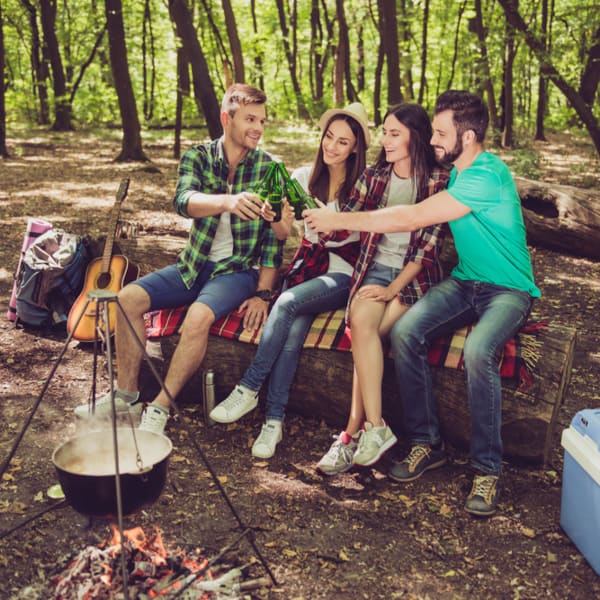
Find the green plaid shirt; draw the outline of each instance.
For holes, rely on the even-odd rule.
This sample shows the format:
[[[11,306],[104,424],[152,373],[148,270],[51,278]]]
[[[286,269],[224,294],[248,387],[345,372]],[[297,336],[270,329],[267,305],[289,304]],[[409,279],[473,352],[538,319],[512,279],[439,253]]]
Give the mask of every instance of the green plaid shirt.
[[[238,193],[252,189],[263,177],[268,165],[273,160],[269,154],[261,150],[251,150],[237,166],[231,190],[228,189],[229,166],[225,158],[222,139],[217,139],[203,145],[194,146],[183,155],[179,164],[177,186],[173,204],[178,214],[185,217],[189,217],[187,210],[190,197],[196,191],[209,194]],[[260,218],[256,220],[245,221],[231,213],[231,230],[233,238],[233,256],[218,262],[211,276],[243,271],[258,265],[265,267],[279,268],[282,263],[282,254],[284,242],[277,240],[269,223]],[[177,265],[183,280],[188,288],[192,286],[208,257],[221,215],[193,219],[187,244],[177,258]]]

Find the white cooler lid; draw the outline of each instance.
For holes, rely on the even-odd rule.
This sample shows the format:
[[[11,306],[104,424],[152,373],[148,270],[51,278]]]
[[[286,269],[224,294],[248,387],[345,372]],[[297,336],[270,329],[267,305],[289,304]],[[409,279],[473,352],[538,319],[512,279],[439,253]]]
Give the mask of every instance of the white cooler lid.
[[[563,430],[561,438],[561,444],[569,454],[573,457],[598,485],[600,485],[600,452],[598,452],[598,442],[586,435],[582,435],[572,427]]]

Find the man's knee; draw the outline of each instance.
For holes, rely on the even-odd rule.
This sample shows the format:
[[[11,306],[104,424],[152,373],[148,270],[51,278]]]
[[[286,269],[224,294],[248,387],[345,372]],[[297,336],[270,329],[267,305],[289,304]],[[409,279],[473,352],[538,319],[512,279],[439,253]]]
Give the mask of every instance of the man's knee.
[[[474,373],[482,368],[486,368],[495,362],[497,353],[490,345],[479,340],[476,337],[473,332],[466,338],[463,349],[463,355],[465,367],[468,371]]]
[[[131,283],[122,288],[118,294],[118,300],[125,313],[130,317],[142,315],[149,310],[150,304],[150,299],[148,293],[141,286]]]
[[[215,314],[209,306],[200,302],[194,302],[189,308],[182,326],[182,334],[189,336],[208,336],[210,328],[215,321]]]

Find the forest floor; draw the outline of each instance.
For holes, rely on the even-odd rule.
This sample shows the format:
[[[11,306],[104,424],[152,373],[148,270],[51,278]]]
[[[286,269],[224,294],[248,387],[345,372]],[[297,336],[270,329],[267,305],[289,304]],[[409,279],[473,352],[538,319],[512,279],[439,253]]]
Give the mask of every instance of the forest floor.
[[[253,598],[291,599],[600,598],[600,579],[559,526],[563,461],[560,434],[579,410],[600,406],[600,263],[539,248],[532,248],[535,275],[544,295],[535,308],[535,315],[577,328],[578,336],[571,382],[560,411],[549,463],[543,467],[506,463],[500,511],[488,520],[473,519],[461,508],[470,485],[465,452],[451,448],[451,464],[404,486],[390,482],[385,475],[390,456],[374,467],[329,478],[319,476],[313,467],[337,433],[324,423],[289,414],[284,439],[272,461],[253,461],[249,450],[263,418],[262,407],[232,426],[205,427],[200,402],[181,406],[182,422],[171,424],[168,431],[174,445],[166,487],[156,503],[124,519],[124,527],[161,528],[166,543],[201,546],[210,558],[237,538],[240,527],[189,437],[198,443],[243,522],[253,529],[256,545],[277,582],[246,593]],[[29,599],[53,597],[54,579],[81,550],[110,536],[107,520],[89,519],[48,497],[47,490],[58,481],[51,460],[52,450],[79,431],[71,409],[89,398],[93,358],[91,350],[72,341],[59,363],[65,336],[24,331],[0,318],[0,456],[7,456],[30,416],[31,420],[0,485],[0,598]],[[122,208],[122,218],[136,221],[144,231],[185,233],[185,223],[171,212],[177,165],[166,133],[147,133],[144,146],[152,164],[114,163],[120,147],[118,132],[60,134],[39,130],[13,133],[8,146],[13,158],[0,162],[0,306],[6,311],[28,217],[40,217],[70,232],[104,236],[119,180],[131,177],[129,195]],[[561,134],[535,146],[541,180],[598,187],[599,164],[590,145]],[[301,135],[272,127],[264,144],[292,167],[311,161],[317,138],[308,130]],[[246,565],[245,579],[263,578],[267,572],[250,545],[243,539],[223,558],[228,564]],[[41,392],[54,364],[59,364],[43,397]],[[199,134],[187,131],[184,149]]]

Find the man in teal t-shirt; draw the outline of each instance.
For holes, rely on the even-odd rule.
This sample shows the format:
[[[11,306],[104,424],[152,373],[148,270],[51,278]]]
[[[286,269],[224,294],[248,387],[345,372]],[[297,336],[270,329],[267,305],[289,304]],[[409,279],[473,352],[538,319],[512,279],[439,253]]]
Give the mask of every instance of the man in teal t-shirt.
[[[390,468],[389,477],[396,481],[412,481],[428,470],[444,465],[447,458],[440,432],[437,406],[433,395],[430,369],[427,360],[428,346],[438,337],[467,325],[475,325],[465,342],[464,355],[468,399],[471,411],[471,464],[477,472],[464,507],[469,513],[487,517],[497,510],[502,458],[501,422],[501,385],[498,356],[507,342],[527,320],[533,300],[541,294],[534,282],[519,198],[513,179],[506,165],[497,157],[484,150],[483,143],[488,124],[488,108],[479,97],[464,91],[451,91],[442,94],[436,103],[431,143],[439,160],[453,165],[448,188],[415,205],[392,207],[360,213],[336,213],[333,217],[321,208],[303,212],[307,227],[320,232],[343,229],[384,233],[415,230],[434,223],[448,222],[453,235],[459,262],[449,278],[432,287],[394,326],[390,335],[397,376],[403,383],[400,393],[406,430],[413,446],[407,457]]]

